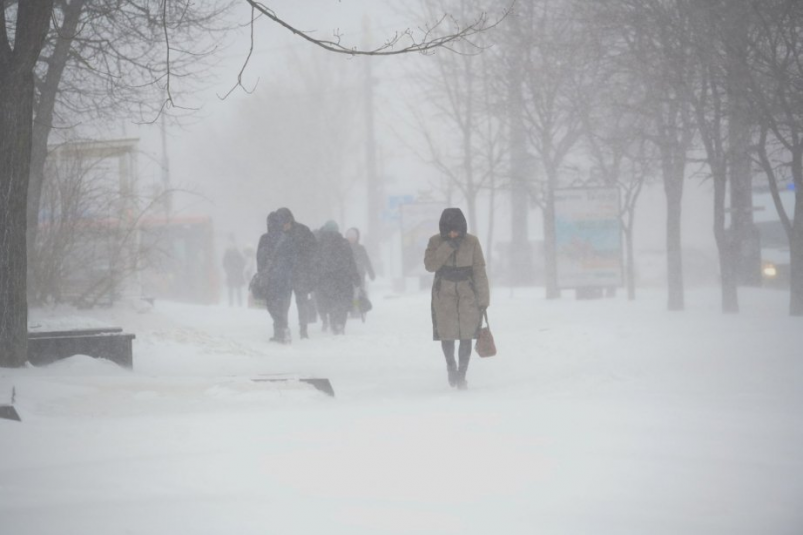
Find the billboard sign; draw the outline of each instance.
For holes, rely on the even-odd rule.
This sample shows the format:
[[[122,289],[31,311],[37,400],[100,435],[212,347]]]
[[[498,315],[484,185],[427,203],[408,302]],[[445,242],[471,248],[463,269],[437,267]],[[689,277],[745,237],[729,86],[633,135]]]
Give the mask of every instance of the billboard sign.
[[[558,284],[560,288],[601,287],[620,286],[623,280],[622,255],[622,237],[620,217],[620,199],[619,190],[614,187],[593,187],[555,190],[555,217],[556,255]]]

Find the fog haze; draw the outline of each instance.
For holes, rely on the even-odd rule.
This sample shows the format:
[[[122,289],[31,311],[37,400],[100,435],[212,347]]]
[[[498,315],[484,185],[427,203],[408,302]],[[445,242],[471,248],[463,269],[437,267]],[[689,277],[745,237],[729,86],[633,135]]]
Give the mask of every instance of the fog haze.
[[[326,52],[261,19],[257,24],[254,52],[243,74],[243,87],[233,88],[249,50],[249,35],[243,28],[219,55],[219,63],[203,80],[209,86],[201,95],[202,109],[182,126],[169,125],[167,139],[171,185],[199,194],[176,196],[177,215],[203,213],[213,216],[217,242],[222,245],[232,232],[242,245],[253,245],[264,230],[267,213],[283,205],[291,208],[299,220],[316,229],[331,218],[344,227],[357,226],[367,230],[365,95],[366,61],[373,69],[374,113],[378,173],[382,178],[385,197],[426,194],[440,199],[438,170],[425,162],[426,150],[415,116],[429,100],[414,73],[433,68],[435,56],[418,54],[387,58],[350,57]],[[382,42],[397,31],[420,26],[423,19],[384,3],[368,2],[318,2],[278,2],[274,10],[301,29],[313,30],[316,37],[340,35],[343,42],[359,47]],[[712,282],[716,255],[710,212],[711,186],[701,180],[688,186],[695,192],[684,199],[684,229],[706,228],[706,232],[684,232],[684,243],[697,259],[688,279]],[[636,248],[657,258],[647,260],[648,268],[662,270],[660,258],[665,236],[665,203],[659,183],[647,188],[637,211]],[[499,198],[494,231],[495,240],[506,241],[511,234],[507,199]],[[156,160],[160,159],[159,134],[156,125],[144,129],[143,144]],[[531,238],[538,239],[542,233],[540,211],[532,205],[529,220]],[[488,230],[487,209],[481,208],[476,233],[483,236]],[[397,221],[390,221],[378,232],[388,241],[397,231]],[[455,206],[465,206],[458,193],[451,200]],[[387,242],[382,254],[390,259]],[[659,282],[660,272],[650,276]],[[434,54],[450,54],[442,49]]]
[[[26,33],[12,21],[19,13],[38,14],[39,26],[82,20],[90,38],[71,43],[76,58],[57,87],[41,84],[67,34],[53,29],[33,71],[38,78],[32,135],[27,116],[8,129],[9,112],[24,109],[5,98],[8,50],[0,37],[0,488],[0,532],[18,535],[77,533],[185,534],[712,535],[803,533],[803,361],[800,356],[803,303],[803,60],[803,2],[790,0],[517,0],[515,15],[503,17],[506,1],[270,0],[267,7],[307,36],[371,51],[411,28],[419,40],[447,5],[451,11],[428,40],[467,28],[487,8],[487,28],[423,53],[381,57],[328,52],[262,15],[254,22],[247,2],[235,0],[225,22],[205,10],[215,2],[69,0],[44,10],[44,2],[3,2],[6,34]],[[128,57],[107,55],[118,39]],[[50,118],[46,96],[58,104]]]

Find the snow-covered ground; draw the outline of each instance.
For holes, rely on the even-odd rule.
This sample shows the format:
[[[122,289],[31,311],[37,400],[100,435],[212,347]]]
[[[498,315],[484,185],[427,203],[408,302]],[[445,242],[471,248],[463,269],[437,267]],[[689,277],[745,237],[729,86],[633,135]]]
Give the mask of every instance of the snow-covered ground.
[[[0,534],[358,534],[800,535],[803,529],[803,322],[787,316],[787,295],[771,290],[741,290],[741,315],[721,315],[717,289],[688,290],[686,312],[666,312],[664,292],[642,292],[635,303],[621,297],[595,301],[544,301],[541,289],[515,290],[495,288],[489,313],[500,354],[492,359],[472,358],[468,392],[450,390],[438,344],[432,342],[428,295],[396,295],[377,290],[367,323],[349,322],[345,338],[311,329],[312,338],[284,347],[269,343],[268,315],[264,310],[160,303],[144,314],[127,307],[100,311],[33,310],[30,325],[42,329],[115,325],[135,334],[133,372],[106,361],[77,356],[47,367],[0,371],[0,404],[8,403],[12,386],[23,423],[0,420]],[[336,390],[334,399],[295,381],[263,382],[267,378],[326,377]]]

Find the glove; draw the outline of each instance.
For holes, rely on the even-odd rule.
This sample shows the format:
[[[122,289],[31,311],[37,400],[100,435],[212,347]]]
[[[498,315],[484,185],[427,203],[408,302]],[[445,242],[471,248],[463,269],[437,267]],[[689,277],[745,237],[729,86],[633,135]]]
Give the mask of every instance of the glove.
[[[462,237],[458,237],[456,238],[451,238],[446,240],[449,245],[454,249],[460,248],[459,247],[462,241]]]

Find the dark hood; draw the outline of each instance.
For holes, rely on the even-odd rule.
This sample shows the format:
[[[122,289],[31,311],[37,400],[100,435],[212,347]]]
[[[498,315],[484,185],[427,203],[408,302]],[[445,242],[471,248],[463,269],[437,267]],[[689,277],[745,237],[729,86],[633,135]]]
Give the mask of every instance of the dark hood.
[[[281,224],[277,215],[276,212],[271,212],[267,217],[267,228],[268,232],[274,232],[281,229]]]
[[[465,216],[459,208],[446,208],[442,213],[439,224],[440,232],[441,236],[445,237],[453,230],[458,232],[461,236],[465,236],[467,232],[467,222]]]
[[[356,237],[356,239],[355,243],[359,244],[360,242],[361,235],[359,229],[355,227],[354,227],[347,229],[346,236],[350,233],[354,233]]]
[[[294,223],[295,221],[294,217],[291,211],[287,207],[283,207],[278,209],[275,213],[278,221],[282,226],[287,223]]]

